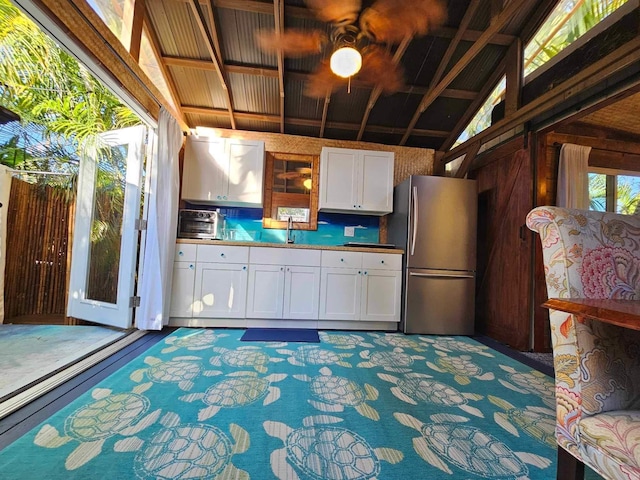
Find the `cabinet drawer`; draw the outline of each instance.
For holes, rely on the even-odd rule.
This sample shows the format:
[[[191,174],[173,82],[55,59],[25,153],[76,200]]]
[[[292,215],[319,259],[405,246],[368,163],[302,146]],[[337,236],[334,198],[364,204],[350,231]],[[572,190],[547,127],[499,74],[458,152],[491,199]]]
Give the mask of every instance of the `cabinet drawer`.
[[[401,260],[402,256],[398,254],[364,253],[363,252],[362,268],[365,269],[388,270],[401,270]]]
[[[362,268],[362,260],[363,252],[335,251],[327,251],[322,251],[322,267],[349,268]]]
[[[320,266],[321,256],[321,251],[313,249],[275,248],[265,247],[251,247],[250,252],[250,264],[275,265],[302,266]]]
[[[184,244],[180,243],[176,245],[174,259],[174,261],[179,262],[196,262],[196,257],[197,245],[193,244]]]
[[[200,262],[223,263],[248,263],[249,257],[249,247],[228,246],[220,245],[197,245],[197,261]]]

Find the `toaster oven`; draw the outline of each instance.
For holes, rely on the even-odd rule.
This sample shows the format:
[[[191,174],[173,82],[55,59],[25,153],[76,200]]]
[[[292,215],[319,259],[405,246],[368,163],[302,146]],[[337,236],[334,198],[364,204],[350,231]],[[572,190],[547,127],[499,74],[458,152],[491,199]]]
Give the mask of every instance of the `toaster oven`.
[[[179,211],[178,230],[178,238],[207,239],[222,240],[225,221],[225,215],[218,210],[214,211],[204,210],[194,210],[184,209]]]

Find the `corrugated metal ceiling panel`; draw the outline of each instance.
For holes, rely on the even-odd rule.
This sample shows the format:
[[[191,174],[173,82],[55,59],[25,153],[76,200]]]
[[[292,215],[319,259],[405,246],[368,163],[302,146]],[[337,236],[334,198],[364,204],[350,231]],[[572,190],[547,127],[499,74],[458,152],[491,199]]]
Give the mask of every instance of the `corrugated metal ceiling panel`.
[[[447,38],[428,36],[414,40],[409,46],[402,59],[402,63],[405,73],[405,82],[410,85],[427,86],[429,85],[438,66],[442,57],[446,51],[451,40]]]
[[[219,35],[224,58],[226,62],[276,67],[277,60],[275,55],[262,52],[255,43],[255,33],[259,30],[274,30],[274,17],[270,15],[220,8],[214,8],[220,30]]]
[[[352,88],[350,93],[347,92],[347,88],[345,87],[340,89],[332,95],[327,117],[328,121],[352,123],[360,124],[370,95],[370,90]]]
[[[494,71],[499,64],[506,51],[507,47],[495,45],[488,45],[482,49],[449,86],[449,88],[476,91],[480,91],[489,77]],[[457,53],[463,54],[466,49],[463,51],[459,48]],[[465,47],[471,46],[467,41]],[[452,58],[451,66],[455,64]]]
[[[278,133],[280,132],[280,124],[278,123],[255,120],[241,119],[236,119],[236,124],[237,128],[241,130],[254,131],[262,131]]]
[[[321,119],[324,106],[324,99],[317,99],[309,97],[305,95],[305,81],[290,79],[285,81],[285,112],[288,117],[311,119]]]
[[[155,0],[152,8],[148,9],[151,24],[159,39],[160,47],[164,55],[206,59],[210,57],[202,36],[196,25],[192,10],[187,2],[172,0]]]
[[[182,105],[196,106],[218,108],[227,108],[226,97],[218,79],[216,72],[182,67],[170,66],[169,69],[173,78]]]
[[[205,127],[220,128],[230,129],[231,125],[229,119],[226,117],[222,117],[214,115],[186,114],[185,116],[188,124],[192,128],[199,126]]]
[[[328,58],[331,50],[330,46],[328,44],[322,54],[306,56],[299,58],[289,58],[285,59],[287,69],[289,70],[309,73],[315,71],[318,65],[322,60],[324,58]],[[287,17],[286,22],[286,28],[290,28],[301,29],[309,31],[317,29],[324,30],[329,38],[331,31],[331,27],[324,23],[311,19],[291,17]]]
[[[320,127],[305,126],[290,124],[285,124],[285,133],[293,135],[315,137],[319,137]]]
[[[276,78],[232,73],[228,75],[230,89],[232,93],[234,106],[236,110],[269,114],[279,114],[279,102],[278,79]]]
[[[446,98],[437,98],[431,105],[421,116],[416,125],[416,128],[420,129],[446,131],[451,131],[455,126],[462,115],[468,109],[470,102],[466,100]]]
[[[408,126],[414,113],[417,109],[422,98],[422,95],[398,93],[390,96],[381,96],[376,103],[369,118],[368,124],[389,127]]]

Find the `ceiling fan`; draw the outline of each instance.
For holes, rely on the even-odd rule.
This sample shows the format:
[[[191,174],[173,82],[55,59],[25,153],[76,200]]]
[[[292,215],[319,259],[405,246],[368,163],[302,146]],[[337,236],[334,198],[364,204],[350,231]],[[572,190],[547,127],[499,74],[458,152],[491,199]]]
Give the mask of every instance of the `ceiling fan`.
[[[274,53],[281,51],[286,57],[299,57],[321,53],[330,50],[331,54],[329,61],[323,60],[307,82],[305,93],[310,97],[323,98],[329,93],[350,82],[353,77],[364,83],[379,86],[385,94],[394,93],[402,87],[404,80],[402,67],[393,61],[391,47],[401,42],[407,37],[422,36],[445,22],[447,11],[444,0],[376,0],[363,10],[361,0],[303,0],[318,19],[331,24],[333,29],[329,39],[324,30],[286,29],[282,32],[270,31],[259,31],[256,36],[257,43],[264,51]]]

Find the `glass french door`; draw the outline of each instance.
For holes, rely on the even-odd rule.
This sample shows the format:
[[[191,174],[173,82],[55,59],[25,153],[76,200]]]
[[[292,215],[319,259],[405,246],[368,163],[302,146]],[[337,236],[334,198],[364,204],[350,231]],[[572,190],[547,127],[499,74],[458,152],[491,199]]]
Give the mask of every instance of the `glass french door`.
[[[130,328],[132,324],[134,300],[135,276],[138,241],[136,222],[140,215],[140,198],[146,126],[137,126],[103,133],[96,138],[95,146],[88,150],[81,161],[78,182],[67,316],[121,328]]]

